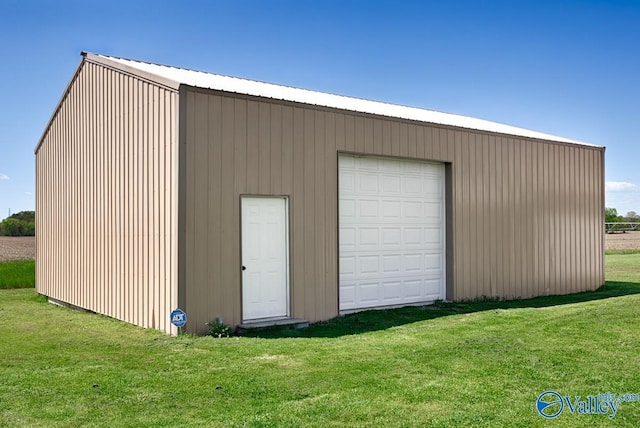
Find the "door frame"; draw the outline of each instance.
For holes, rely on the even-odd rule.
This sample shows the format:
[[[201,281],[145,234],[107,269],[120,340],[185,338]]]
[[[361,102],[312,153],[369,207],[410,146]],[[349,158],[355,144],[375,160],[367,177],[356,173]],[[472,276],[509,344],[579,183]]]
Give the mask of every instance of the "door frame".
[[[291,314],[290,271],[291,267],[290,252],[290,207],[289,196],[285,195],[270,195],[240,194],[240,207],[239,211],[240,215],[240,258],[240,264],[239,268],[240,272],[240,308],[242,323],[248,323],[284,319],[290,318]],[[284,241],[285,245],[285,267],[284,271],[285,277],[285,315],[279,316],[259,318],[245,318],[244,309],[244,277],[242,269],[244,265],[243,254],[244,250],[243,239],[243,201],[247,199],[279,199],[284,201],[284,219],[285,223],[284,227],[285,231]]]

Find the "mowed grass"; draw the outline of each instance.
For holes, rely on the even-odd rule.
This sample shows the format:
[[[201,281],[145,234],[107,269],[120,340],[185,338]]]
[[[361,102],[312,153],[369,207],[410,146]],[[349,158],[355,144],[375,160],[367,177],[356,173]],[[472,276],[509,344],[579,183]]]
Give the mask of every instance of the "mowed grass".
[[[0,261],[0,289],[24,288],[35,287],[35,260],[18,260],[16,261]]]
[[[640,250],[609,250],[605,256],[606,272],[607,281],[640,283]]]
[[[598,292],[511,302],[483,302],[444,304],[435,308],[364,312],[299,331],[271,331],[269,337],[219,339],[185,336],[173,338],[101,316],[49,305],[32,290],[0,290],[0,426],[318,426],[560,426],[638,426],[640,403],[622,403],[614,420],[602,415],[573,415],[567,411],[551,422],[537,415],[534,402],[541,392],[552,389],[567,395],[640,392],[638,313],[640,298],[640,272],[627,272],[627,267],[640,265],[640,254],[607,255],[607,275],[612,281]]]

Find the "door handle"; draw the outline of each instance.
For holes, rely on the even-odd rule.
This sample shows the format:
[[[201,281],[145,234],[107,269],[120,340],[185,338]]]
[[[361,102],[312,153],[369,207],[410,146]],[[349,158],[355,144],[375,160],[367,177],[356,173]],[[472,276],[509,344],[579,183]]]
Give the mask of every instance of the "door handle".
[[[241,268],[242,271],[245,271],[246,269],[247,268],[243,265]]]

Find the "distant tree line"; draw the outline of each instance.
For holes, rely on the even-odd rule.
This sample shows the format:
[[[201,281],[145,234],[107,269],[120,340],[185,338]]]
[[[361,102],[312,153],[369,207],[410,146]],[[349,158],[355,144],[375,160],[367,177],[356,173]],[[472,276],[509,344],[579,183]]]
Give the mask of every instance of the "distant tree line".
[[[634,211],[630,211],[624,216],[618,214],[617,209],[606,207],[605,210],[605,223],[624,222],[629,222],[633,223],[636,222],[640,222],[640,216]]]
[[[0,236],[35,236],[35,211],[22,211],[12,215],[0,222]]]

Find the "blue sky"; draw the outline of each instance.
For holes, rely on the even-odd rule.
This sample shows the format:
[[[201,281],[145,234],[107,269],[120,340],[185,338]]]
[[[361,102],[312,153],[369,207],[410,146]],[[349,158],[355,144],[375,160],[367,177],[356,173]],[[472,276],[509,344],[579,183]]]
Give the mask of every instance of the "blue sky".
[[[472,116],[606,146],[606,205],[617,208],[619,212],[640,211],[640,169],[637,165],[640,129],[640,1],[373,1],[189,1],[91,1],[63,1],[0,0],[0,218],[17,211],[34,209],[34,156],[33,151],[61,95],[85,51],[201,70],[345,95]]]

